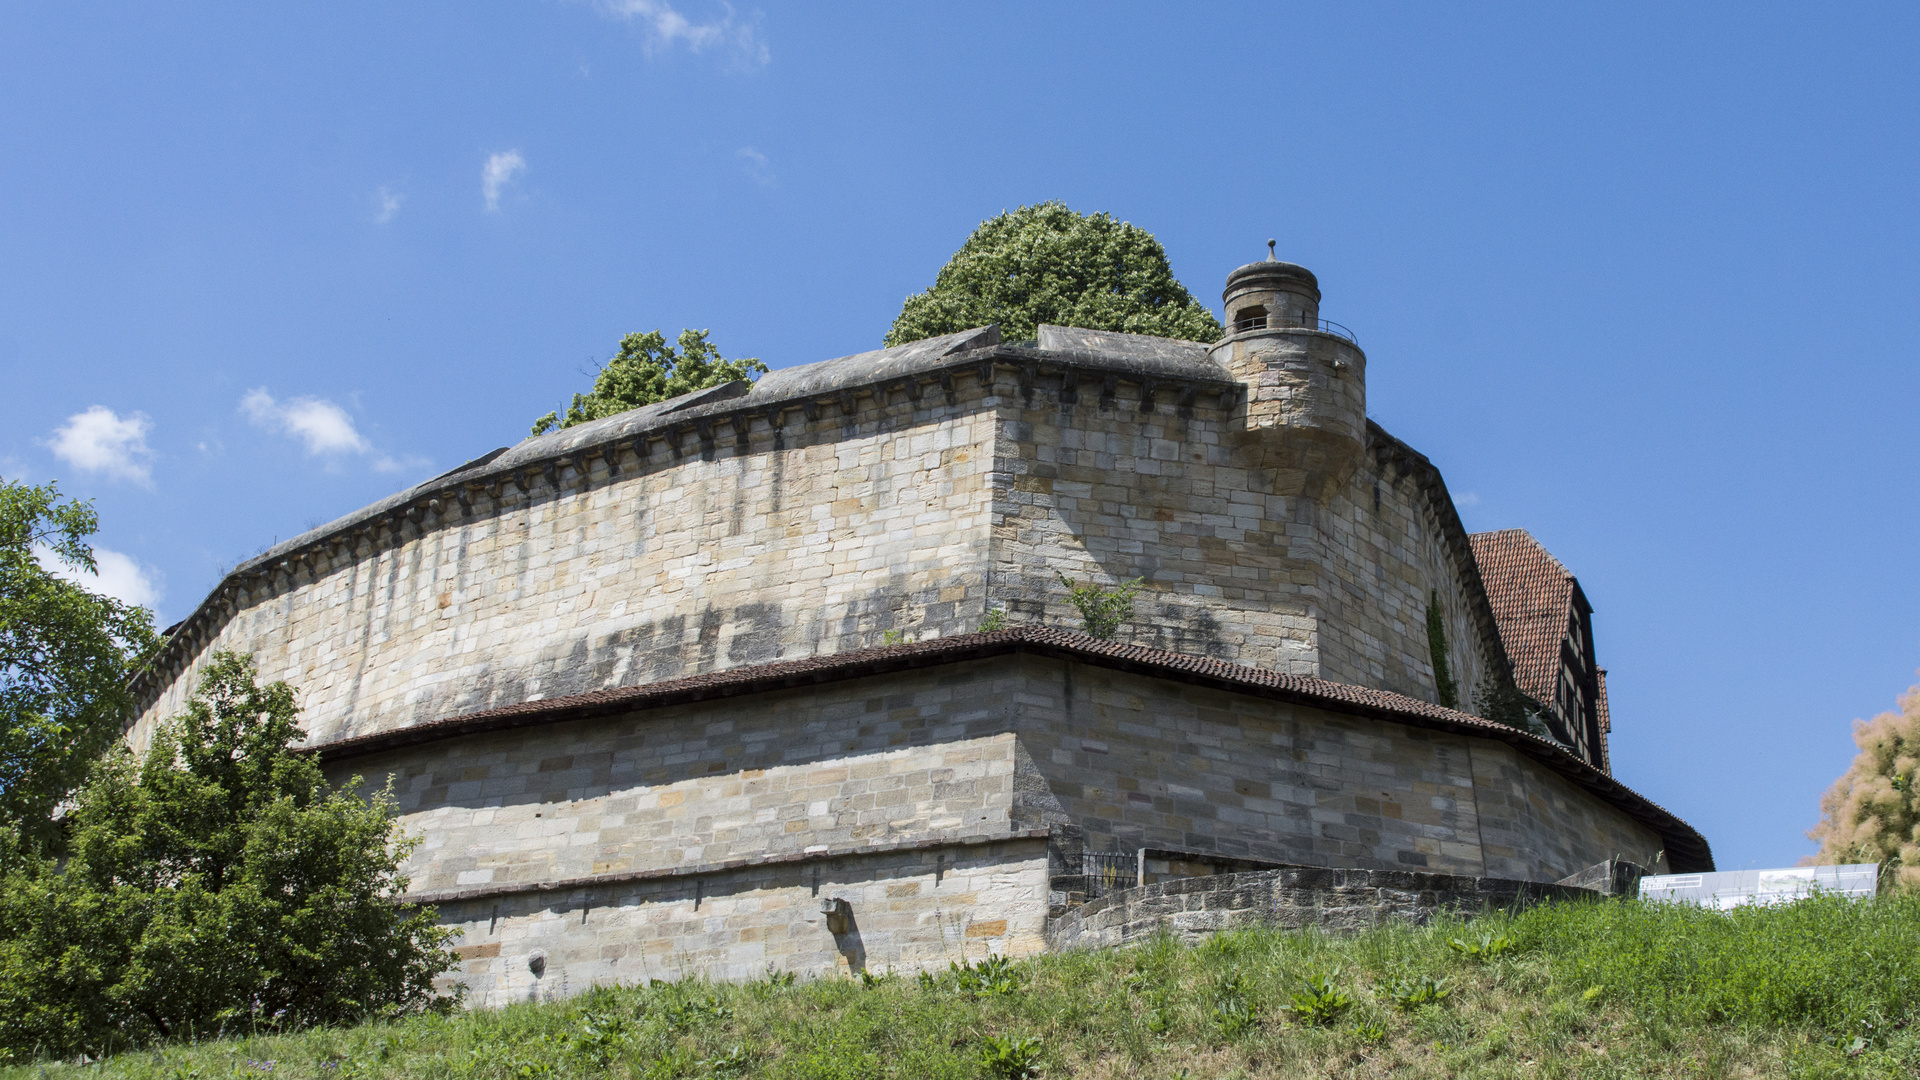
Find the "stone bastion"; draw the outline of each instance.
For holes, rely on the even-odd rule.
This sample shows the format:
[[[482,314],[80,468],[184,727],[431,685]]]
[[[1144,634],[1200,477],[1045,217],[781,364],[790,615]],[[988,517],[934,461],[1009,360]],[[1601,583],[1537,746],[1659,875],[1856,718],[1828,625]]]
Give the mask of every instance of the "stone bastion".
[[[530,439],[490,454],[247,560],[215,587],[136,681],[135,747],[182,706],[212,652],[240,650],[298,690],[310,747],[337,781],[394,782],[404,827],[420,835],[409,896],[463,931],[461,979],[487,1002],[638,978],[921,967],[972,954],[1044,950],[1065,860],[1148,847],[1272,863],[1550,882],[1613,857],[1660,869],[1711,869],[1705,839],[1610,776],[1604,757],[1482,718],[1477,696],[1443,708],[1435,659],[1465,688],[1511,682],[1513,670],[1468,538],[1436,468],[1364,416],[1366,357],[1348,334],[1320,323],[1298,267],[1273,262],[1236,271],[1227,295],[1232,334],[1212,345],[1043,325],[1035,342],[1007,343],[990,327],[771,373]],[[1143,581],[1133,620],[1110,642],[1079,635],[1061,575],[1083,582]],[[1012,629],[975,633],[995,610]]]

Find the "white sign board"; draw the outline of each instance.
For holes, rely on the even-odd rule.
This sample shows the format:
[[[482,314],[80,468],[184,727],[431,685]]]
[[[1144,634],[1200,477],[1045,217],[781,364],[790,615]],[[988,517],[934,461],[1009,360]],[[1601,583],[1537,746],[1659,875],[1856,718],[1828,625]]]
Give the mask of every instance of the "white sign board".
[[[1641,900],[1688,903],[1721,909],[1750,905],[1768,905],[1785,903],[1817,894],[1834,894],[1867,899],[1877,894],[1878,864],[1854,864],[1850,865],[1645,876],[1640,881]]]

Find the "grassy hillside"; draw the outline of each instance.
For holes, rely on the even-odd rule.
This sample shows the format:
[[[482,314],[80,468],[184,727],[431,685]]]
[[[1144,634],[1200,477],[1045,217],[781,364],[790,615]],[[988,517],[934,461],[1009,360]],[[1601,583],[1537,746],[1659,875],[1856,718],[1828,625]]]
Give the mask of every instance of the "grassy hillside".
[[[981,958],[932,978],[800,980],[776,976],[738,987],[693,981],[598,989],[568,1000],[283,1035],[263,1035],[125,1054],[95,1065],[50,1063],[0,1070],[0,1078],[359,1078],[775,1077],[846,1078],[885,1077],[1521,1077],[1920,1076],[1920,1037],[1910,1024],[1920,1006],[1920,897],[1862,903],[1820,899],[1785,908],[1718,913],[1624,902],[1554,906],[1425,928],[1389,927],[1348,939],[1260,930],[1221,935],[1194,949],[1164,939],[1132,950],[1052,956],[1011,964]]]

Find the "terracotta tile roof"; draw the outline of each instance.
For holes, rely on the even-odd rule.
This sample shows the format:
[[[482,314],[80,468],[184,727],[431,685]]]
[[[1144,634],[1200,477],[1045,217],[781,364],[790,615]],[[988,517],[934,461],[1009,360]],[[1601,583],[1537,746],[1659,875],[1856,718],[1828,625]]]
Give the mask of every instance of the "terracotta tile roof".
[[[1545,704],[1555,700],[1561,665],[1561,647],[1572,617],[1573,575],[1522,528],[1472,534],[1469,539],[1503,644],[1513,665],[1515,682],[1521,691]]]
[[[325,760],[340,760],[477,732],[547,724],[827,683],[1017,653],[1049,656],[1342,712],[1502,741],[1604,799],[1661,835],[1675,872],[1704,872],[1714,867],[1708,841],[1682,820],[1552,742],[1498,723],[1399,694],[1105,640],[1075,632],[1039,627],[1021,627],[989,633],[964,635],[701,674],[658,683],[538,700],[330,742],[313,747]]]

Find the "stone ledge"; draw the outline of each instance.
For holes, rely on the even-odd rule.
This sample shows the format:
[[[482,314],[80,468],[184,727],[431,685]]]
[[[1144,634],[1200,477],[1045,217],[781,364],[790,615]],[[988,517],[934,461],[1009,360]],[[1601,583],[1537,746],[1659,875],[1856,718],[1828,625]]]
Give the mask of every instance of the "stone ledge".
[[[817,851],[791,852],[683,866],[585,876],[541,882],[527,882],[409,894],[396,899],[397,903],[412,906],[461,902],[533,893],[562,892],[650,881],[697,877],[771,865],[793,864],[959,847],[977,847],[1012,841],[1045,840],[1050,836],[1048,829],[1028,829],[1005,833],[936,838]]]

